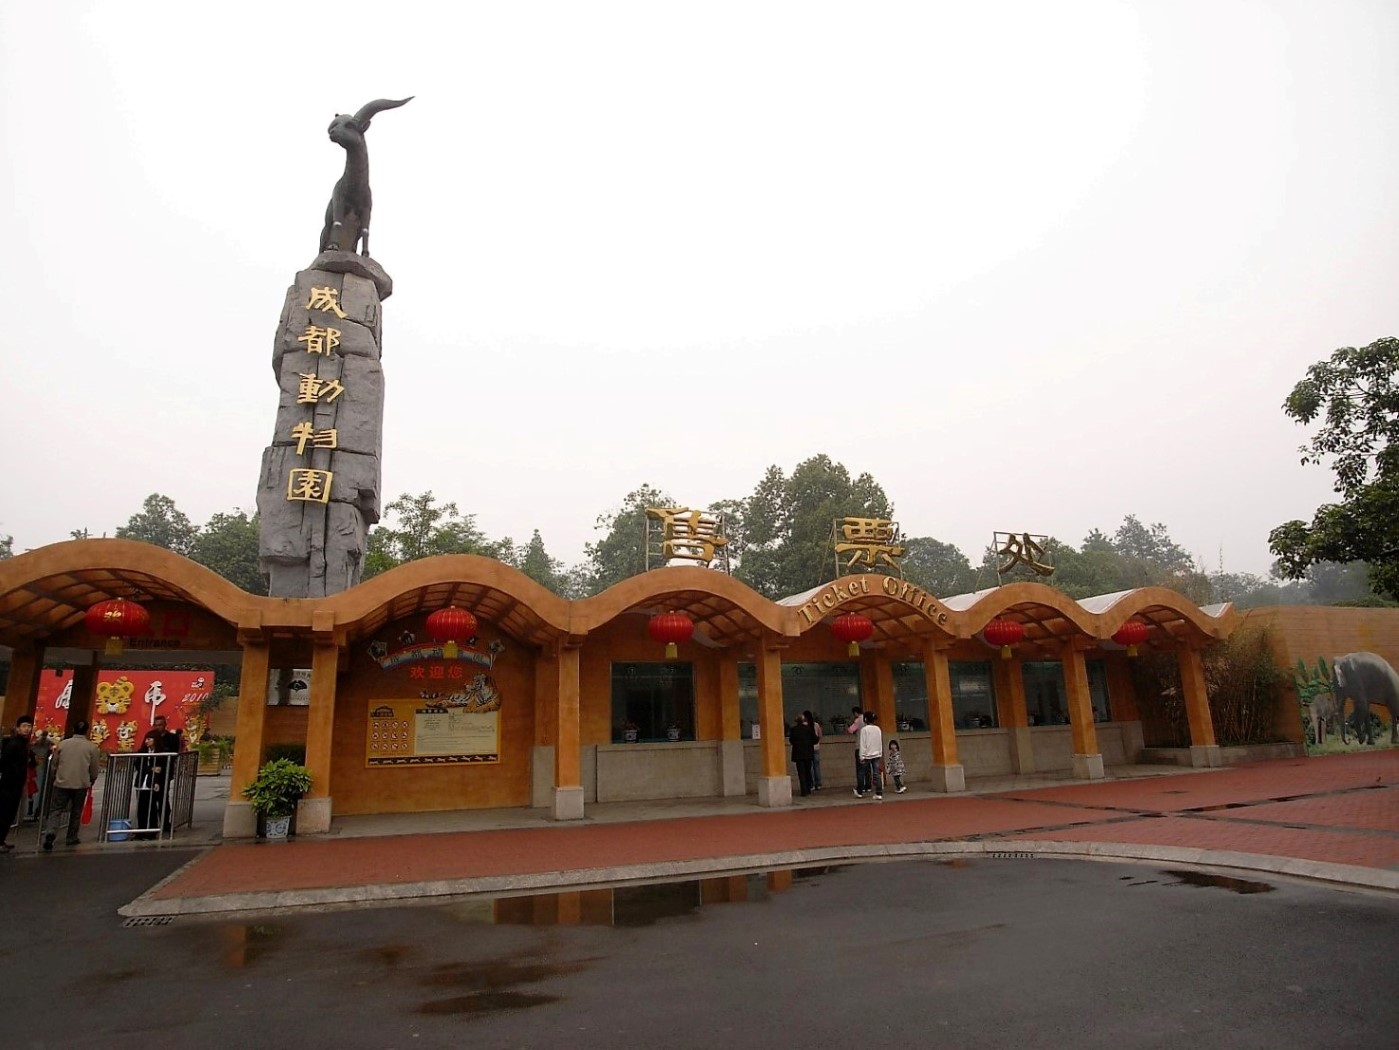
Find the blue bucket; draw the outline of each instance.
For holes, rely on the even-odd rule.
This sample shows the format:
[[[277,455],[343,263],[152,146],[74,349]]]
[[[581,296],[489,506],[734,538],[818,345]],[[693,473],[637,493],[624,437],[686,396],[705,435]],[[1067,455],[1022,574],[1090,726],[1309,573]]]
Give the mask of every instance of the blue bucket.
[[[129,839],[132,826],[130,820],[119,818],[110,821],[108,831],[108,840],[115,842],[123,842]]]

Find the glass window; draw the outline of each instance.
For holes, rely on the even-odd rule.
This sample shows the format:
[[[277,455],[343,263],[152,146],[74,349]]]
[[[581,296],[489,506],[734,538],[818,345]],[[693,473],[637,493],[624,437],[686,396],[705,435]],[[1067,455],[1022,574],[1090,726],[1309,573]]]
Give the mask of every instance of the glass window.
[[[995,728],[998,723],[991,665],[989,661],[950,661],[949,672],[952,694],[954,724],[956,728]],[[907,662],[893,664],[893,674],[896,715],[900,723],[906,722],[914,731],[927,729],[927,703],[923,662]]]
[[[824,732],[833,732],[833,719],[838,717],[848,721],[852,707],[862,706],[859,666],[856,662],[843,663],[783,663],[782,675],[784,731],[801,711],[810,710],[820,719]],[[739,691],[741,731],[744,738],[751,737],[751,728],[758,720],[758,696],[755,664],[750,662],[739,663]]]
[[[1060,661],[1027,661],[1022,664],[1022,676],[1024,684],[1028,721],[1031,726],[1061,725],[1068,724],[1066,696],[1062,667]]]
[[[692,665],[688,662],[671,662],[612,663],[612,738],[615,743],[629,740],[629,732],[634,732],[637,741],[695,740]]]
[[[1106,722],[1111,720],[1108,690],[1106,664],[1101,660],[1091,660],[1086,662],[1088,684],[1095,722]]]

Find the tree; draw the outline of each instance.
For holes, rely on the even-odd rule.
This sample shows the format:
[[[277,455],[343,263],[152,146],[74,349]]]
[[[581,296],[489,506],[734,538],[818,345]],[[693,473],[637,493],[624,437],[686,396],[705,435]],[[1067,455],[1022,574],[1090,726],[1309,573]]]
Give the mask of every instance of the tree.
[[[141,541],[188,556],[192,550],[197,536],[198,530],[184,513],[178,510],[173,499],[155,492],[145,499],[142,511],[132,516],[125,525],[117,528],[116,537]]]
[[[211,569],[240,588],[252,594],[263,595],[267,594],[267,583],[259,563],[259,520],[255,514],[251,519],[244,511],[239,510],[229,513],[215,513],[197,535],[190,555],[191,559]]]
[[[1269,546],[1278,559],[1278,570],[1290,579],[1300,579],[1317,561],[1369,562],[1369,583],[1374,592],[1399,599],[1399,339],[1387,336],[1361,348],[1346,347],[1336,350],[1329,359],[1312,365],[1284,402],[1283,411],[1304,426],[1324,415],[1324,422],[1311,441],[1300,449],[1304,466],[1330,458],[1340,502],[1319,506],[1310,525],[1300,520],[1287,521],[1270,532]]]
[[[976,588],[977,574],[966,556],[954,545],[942,542],[930,537],[913,537],[904,541],[905,553],[900,562],[904,577],[935,596],[946,597],[970,592]]]
[[[586,594],[596,594],[622,579],[645,572],[646,566],[646,508],[651,507],[670,507],[676,504],[669,495],[645,483],[625,497],[620,508],[609,514],[599,515],[595,526],[598,531],[606,530],[606,535],[598,542],[585,545],[586,565],[584,569]]]
[[[0,536],[0,560],[13,557],[13,537],[10,535]]]
[[[371,531],[368,540],[363,578],[367,579],[395,566],[423,558],[446,554],[475,554],[495,557],[500,553],[500,545],[491,543],[475,524],[474,515],[462,515],[454,501],[438,505],[431,490],[415,496],[405,493],[386,506],[386,515],[397,516],[397,529],[381,523]]]
[[[843,517],[891,518],[893,507],[881,486],[866,472],[852,480],[846,467],[821,454],[801,462],[787,478],[777,466],[771,466],[744,505],[741,560],[735,575],[771,599],[802,592],[829,580],[836,572],[831,542],[832,524]]]
[[[539,530],[535,529],[529,542],[519,560],[518,566],[523,573],[553,592],[560,593],[565,589],[566,570],[562,562],[549,556],[546,550]]]

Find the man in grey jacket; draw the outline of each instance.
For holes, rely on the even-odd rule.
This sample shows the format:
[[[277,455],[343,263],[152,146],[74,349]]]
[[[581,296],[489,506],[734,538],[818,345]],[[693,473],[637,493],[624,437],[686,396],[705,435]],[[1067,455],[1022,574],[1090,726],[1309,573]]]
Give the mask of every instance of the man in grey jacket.
[[[89,727],[87,722],[80,720],[73,725],[73,733],[55,746],[49,761],[49,774],[52,779],[50,807],[43,838],[43,850],[51,851],[64,813],[67,813],[66,845],[78,845],[81,816],[88,793],[101,771],[102,763],[100,750],[87,736]]]

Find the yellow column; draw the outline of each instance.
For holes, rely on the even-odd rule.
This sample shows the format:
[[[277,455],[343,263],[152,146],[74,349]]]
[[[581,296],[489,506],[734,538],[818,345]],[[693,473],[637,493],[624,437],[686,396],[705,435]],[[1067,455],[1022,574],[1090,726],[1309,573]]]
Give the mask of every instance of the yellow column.
[[[558,653],[554,764],[553,815],[558,820],[581,819],[584,815],[584,795],[581,776],[580,682],[580,640],[571,640],[560,645]]]
[[[1022,662],[1013,656],[1011,659],[996,659],[992,661],[993,677],[999,725],[1007,732],[1012,768],[1017,773],[1027,774],[1035,771],[1033,737],[1029,728],[1025,695]]]
[[[781,647],[769,638],[764,638],[760,644],[756,662],[760,732],[761,736],[762,771],[758,784],[759,805],[771,807],[787,806],[791,804],[791,782],[787,767],[781,672]]]
[[[329,830],[332,810],[331,789],[332,751],[339,650],[336,638],[332,635],[317,635],[313,641],[311,687],[307,726],[306,765],[312,777],[311,790],[298,806],[297,827],[299,832],[324,832]]]
[[[1186,646],[1178,650],[1177,659],[1191,739],[1191,765],[1197,767],[1216,767],[1222,764],[1221,752],[1217,744],[1209,703],[1201,652],[1197,648]]]
[[[225,838],[252,837],[256,832],[256,815],[250,804],[243,799],[242,791],[254,779],[262,761],[265,719],[270,662],[270,647],[265,637],[241,639],[243,648],[233,759],[228,798],[224,811],[223,832]]]
[[[20,716],[34,714],[37,704],[37,696],[44,655],[44,646],[36,644],[25,644],[16,647],[12,652],[10,671],[4,699],[3,709],[0,713],[0,727],[13,727]]]
[[[241,800],[243,790],[255,777],[261,763],[270,661],[270,652],[267,640],[244,641],[235,733],[235,742],[228,798],[233,801]]]
[[[965,791],[965,772],[958,757],[949,669],[946,651],[938,642],[930,639],[923,643],[923,659],[933,762],[932,779],[934,790],[946,792]]]
[[[1087,779],[1100,779],[1104,777],[1104,767],[1097,740],[1085,661],[1082,650],[1076,642],[1070,641],[1061,647],[1060,654],[1067,696],[1067,704],[1073,743],[1073,770],[1076,777]]]
[[[1131,659],[1120,653],[1111,653],[1105,660],[1107,675],[1110,713],[1113,721],[1119,724],[1126,758],[1130,762],[1139,762],[1144,746],[1144,738],[1131,667]]]
[[[879,725],[887,736],[895,732],[896,712],[893,690],[892,663],[886,651],[881,649],[862,649],[860,657],[863,707],[867,710],[872,710],[876,715]]]

